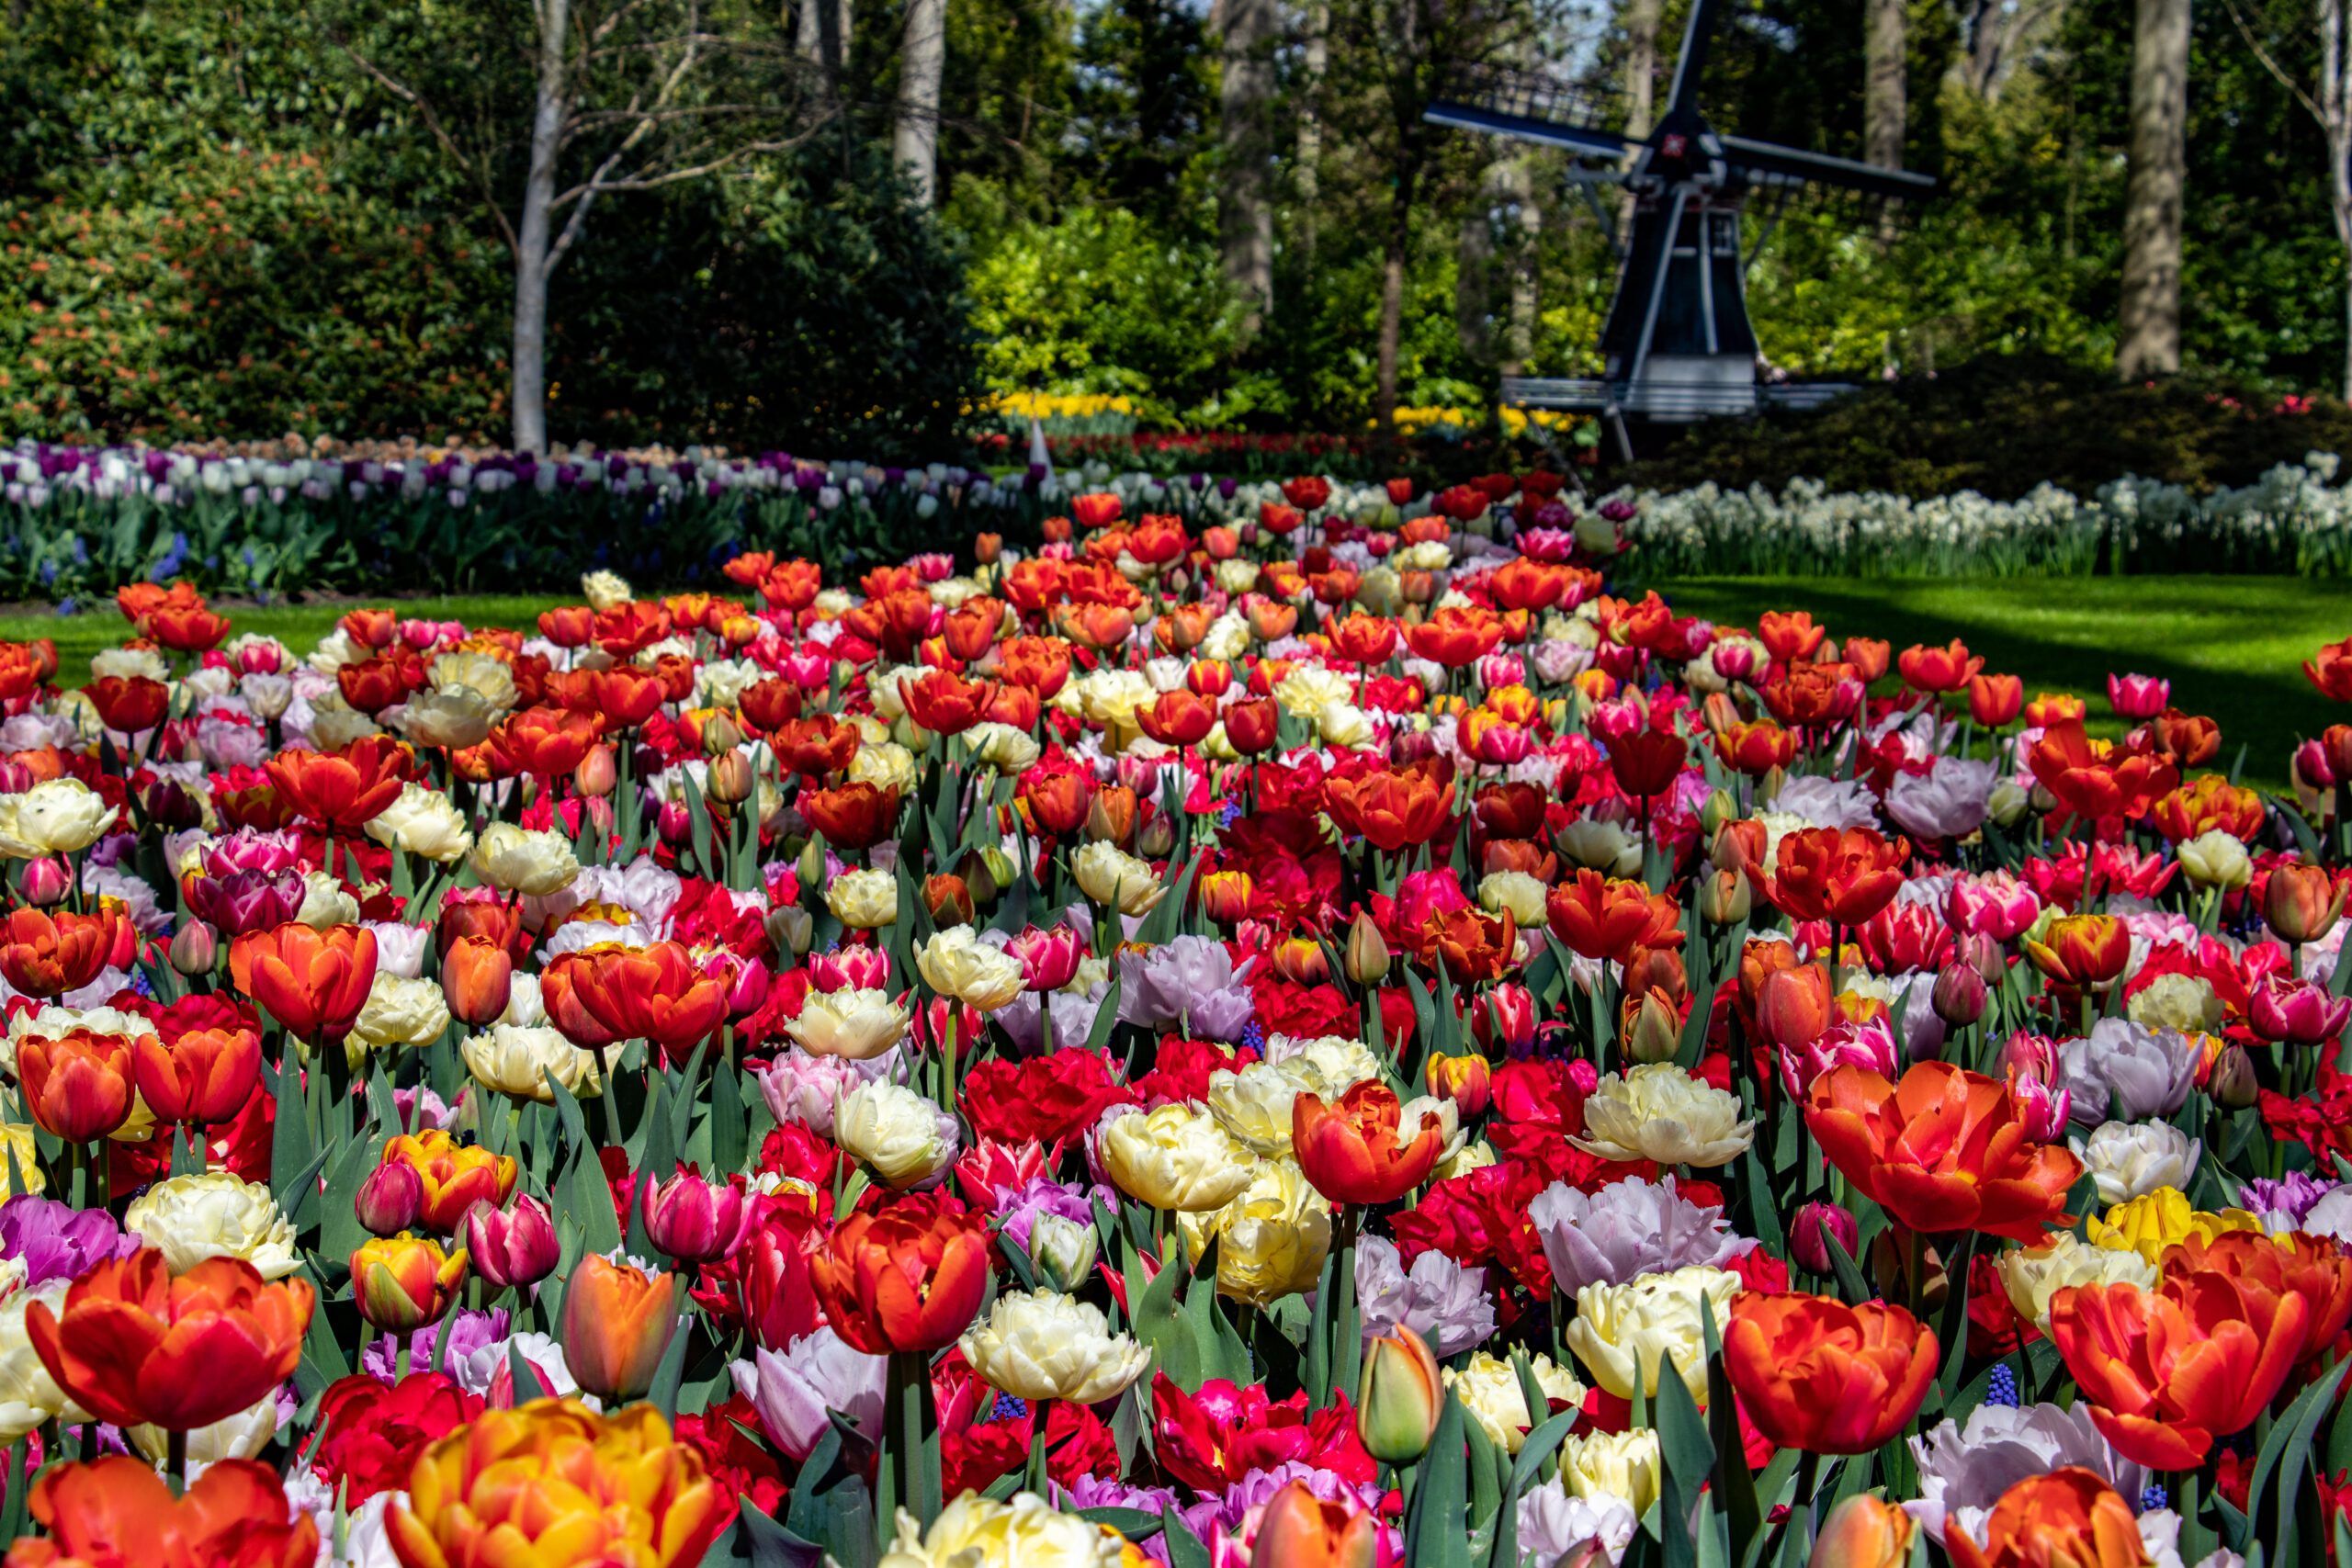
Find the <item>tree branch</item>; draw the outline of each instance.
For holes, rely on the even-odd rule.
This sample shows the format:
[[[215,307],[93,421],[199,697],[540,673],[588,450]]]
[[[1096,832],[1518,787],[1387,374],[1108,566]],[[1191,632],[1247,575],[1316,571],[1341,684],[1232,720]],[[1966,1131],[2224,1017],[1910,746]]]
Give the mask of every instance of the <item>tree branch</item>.
[[[488,209],[510,251],[519,248],[516,233],[494,194],[485,162],[467,155],[448,133],[429,101],[422,94],[390,74],[356,51],[340,35],[330,29],[329,36],[334,44],[365,73],[386,91],[414,108],[444,153],[472,177],[483,205]]]

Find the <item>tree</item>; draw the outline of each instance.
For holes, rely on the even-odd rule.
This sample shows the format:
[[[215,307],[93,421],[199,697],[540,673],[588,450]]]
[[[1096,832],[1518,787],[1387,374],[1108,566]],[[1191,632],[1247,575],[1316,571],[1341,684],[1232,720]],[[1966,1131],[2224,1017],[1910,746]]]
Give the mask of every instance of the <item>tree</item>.
[[[2272,27],[2257,32],[2234,0],[2228,6],[2233,23],[2261,64],[2318,124],[2324,143],[2330,217],[2342,255],[2346,333],[2341,396],[2352,403],[2352,50],[2346,50],[2344,0],[2311,0],[2310,30],[2316,32],[2316,54],[2310,85],[2288,65],[2290,55]]]
[[[789,49],[740,15],[714,14],[705,0],[531,0],[527,25],[511,1],[469,12],[481,31],[479,51],[454,50],[440,14],[387,18],[395,26],[359,28],[356,17],[331,22],[334,39],[368,78],[416,113],[445,156],[464,170],[510,253],[513,264],[511,410],[513,445],[519,450],[547,450],[548,289],[557,269],[582,239],[600,197],[657,190],[713,175],[752,156],[796,147],[819,124]],[[503,58],[502,32],[529,42],[527,87],[493,70],[472,70],[452,80],[447,61],[491,66]],[[514,189],[519,160],[519,200],[502,194]]]
[[[2131,82],[2131,127],[2117,371],[2126,381],[2178,372],[2181,363],[2181,280],[2190,0],[2137,0]]]
[[[1213,25],[1221,36],[1220,118],[1223,160],[1220,215],[1226,275],[1251,305],[1244,333],[1253,333],[1272,295],[1273,251],[1272,141],[1268,121],[1273,96],[1272,43],[1277,32],[1275,0],[1216,0]]]
[[[894,159],[909,183],[917,205],[929,209],[936,202],[936,155],[942,79],[945,59],[947,0],[907,0],[899,62],[899,79],[893,134]]]

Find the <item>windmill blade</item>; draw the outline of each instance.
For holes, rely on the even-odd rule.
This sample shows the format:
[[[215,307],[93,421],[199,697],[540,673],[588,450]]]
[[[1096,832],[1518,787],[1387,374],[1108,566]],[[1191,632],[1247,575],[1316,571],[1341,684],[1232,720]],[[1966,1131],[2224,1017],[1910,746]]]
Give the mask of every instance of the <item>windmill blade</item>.
[[[1727,162],[1759,177],[1758,184],[1770,184],[1792,180],[1846,188],[1883,201],[1929,197],[1938,187],[1931,176],[1907,171],[1889,170],[1856,161],[1731,135],[1719,136]]]
[[[1552,78],[1486,67],[1460,69],[1444,84],[1424,111],[1424,119],[1431,123],[1548,144],[1587,155],[1617,159],[1636,144],[1606,126],[1600,96],[1589,89]]]

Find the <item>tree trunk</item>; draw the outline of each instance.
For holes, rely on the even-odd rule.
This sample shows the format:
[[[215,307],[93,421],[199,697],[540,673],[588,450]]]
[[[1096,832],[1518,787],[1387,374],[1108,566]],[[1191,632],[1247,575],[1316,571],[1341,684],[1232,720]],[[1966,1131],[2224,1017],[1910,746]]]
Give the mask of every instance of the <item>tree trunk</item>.
[[[800,56],[812,63],[821,63],[824,56],[823,41],[823,27],[820,12],[829,0],[799,0],[796,19],[796,50]]]
[[[1255,333],[1272,298],[1272,210],[1271,183],[1271,140],[1266,123],[1273,88],[1272,45],[1277,24],[1274,0],[1216,0],[1221,32],[1221,138],[1223,157],[1220,209],[1225,274],[1250,306],[1242,332],[1245,338]]]
[[[1624,132],[1629,141],[1639,141],[1649,134],[1654,121],[1661,0],[1628,0],[1623,23],[1626,36],[1625,86],[1627,110]],[[1618,225],[1620,239],[1630,239],[1635,207],[1635,197],[1629,187],[1621,195]],[[1630,170],[1636,155],[1628,152],[1623,166]]]
[[[1906,118],[1907,0],[1867,0],[1864,161],[1883,169],[1902,168]]]
[[[1321,90],[1329,66],[1329,0],[1309,0],[1305,8],[1302,50],[1302,78],[1298,98],[1295,152],[1295,187],[1299,204],[1298,241],[1307,272],[1311,276],[1316,252],[1323,127],[1320,115]]]
[[[2330,160],[2331,216],[2345,260],[2345,310],[2346,333],[2343,397],[2352,405],[2352,61],[2346,49],[2343,0],[2319,0],[2322,53],[2320,82],[2320,117]]]
[[[1474,363],[1485,364],[1492,357],[1493,346],[1487,321],[1491,304],[1494,254],[1493,235],[1487,199],[1498,179],[1498,164],[1489,166],[1478,197],[1463,217],[1458,227],[1454,306],[1457,335],[1466,356]]]
[[[1510,301],[1504,375],[1523,375],[1532,352],[1540,303],[1539,244],[1543,216],[1530,159],[1523,156],[1512,162],[1510,177],[1518,210],[1520,232],[1513,246],[1510,264]]]
[[[2180,304],[2187,75],[2190,27],[2190,0],[2137,0],[2131,97],[2132,134],[2124,226],[2125,249],[2117,369],[2125,381],[2174,373],[2180,367]]]
[[[1388,231],[1385,245],[1382,290],[1376,349],[1377,378],[1375,417],[1382,434],[1395,436],[1395,412],[1398,401],[1401,320],[1410,240],[1410,219],[1418,166],[1401,169],[1392,197]]]
[[[899,62],[900,73],[893,139],[894,160],[912,187],[917,204],[927,209],[936,205],[936,152],[941,87],[944,63],[947,0],[908,0]]]
[[[516,236],[511,389],[513,445],[516,450],[543,454],[548,448],[545,395],[549,254],[557,167],[566,111],[569,0],[537,0],[539,26],[537,76],[528,169]]]

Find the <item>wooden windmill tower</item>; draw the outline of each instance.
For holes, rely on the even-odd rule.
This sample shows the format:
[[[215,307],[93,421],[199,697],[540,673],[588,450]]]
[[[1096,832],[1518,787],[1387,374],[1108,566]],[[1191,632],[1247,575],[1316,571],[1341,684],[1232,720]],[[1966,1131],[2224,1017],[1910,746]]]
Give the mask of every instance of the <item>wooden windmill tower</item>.
[[[1781,216],[1795,203],[1844,208],[1868,218],[1891,202],[1924,197],[1937,188],[1931,177],[1716,131],[1702,116],[1697,101],[1722,0],[1693,0],[1666,107],[1648,135],[1638,141],[1605,126],[1590,96],[1564,83],[1488,70],[1462,73],[1424,111],[1430,122],[1562,148],[1580,159],[1568,176],[1611,227],[1621,257],[1616,289],[1600,341],[1606,373],[1598,379],[1505,378],[1505,403],[1600,412],[1630,458],[1629,422],[1680,423],[1709,416],[1747,414],[1766,406],[1811,407],[1852,389],[1826,384],[1758,384],[1756,341],[1745,299],[1745,275]],[[1593,190],[1605,185],[1623,185],[1631,195],[1631,221],[1622,234]],[[1752,245],[1743,250],[1742,217],[1759,218]]]

